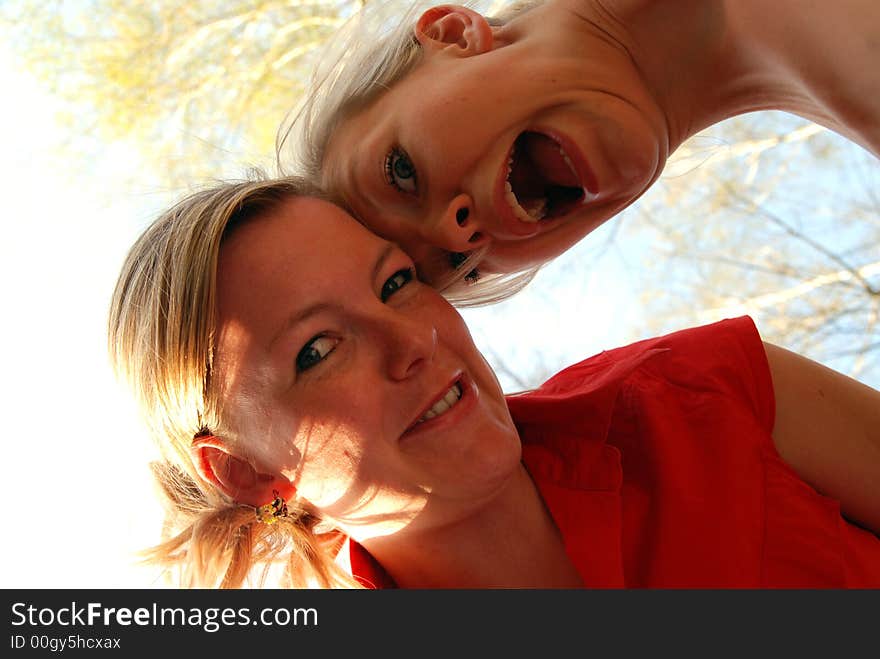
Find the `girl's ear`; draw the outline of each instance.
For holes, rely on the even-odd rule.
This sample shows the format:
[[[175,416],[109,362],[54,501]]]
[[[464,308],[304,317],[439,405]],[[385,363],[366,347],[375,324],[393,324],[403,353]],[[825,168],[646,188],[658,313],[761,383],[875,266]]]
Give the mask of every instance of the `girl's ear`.
[[[420,17],[414,29],[415,35],[421,46],[427,50],[444,50],[460,56],[469,56],[483,53],[492,50],[493,36],[491,27],[483,16],[468,8],[456,5],[439,5],[426,10]]]
[[[233,454],[221,438],[211,435],[206,435],[194,438],[191,447],[191,455],[197,471],[204,480],[213,484],[236,502],[256,506],[264,505],[273,499],[273,492],[277,490],[285,499],[292,500],[295,496],[295,487],[283,476],[260,472],[248,461]]]

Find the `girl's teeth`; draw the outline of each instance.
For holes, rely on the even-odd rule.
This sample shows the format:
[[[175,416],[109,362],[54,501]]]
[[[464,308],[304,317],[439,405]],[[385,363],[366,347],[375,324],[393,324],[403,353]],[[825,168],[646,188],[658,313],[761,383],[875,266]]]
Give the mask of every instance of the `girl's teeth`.
[[[577,173],[572,162],[565,152],[560,147],[559,151],[565,163],[573,175],[577,176]],[[586,205],[592,200],[594,196],[586,187],[582,187],[582,196],[581,205]]]
[[[525,205],[524,209],[528,214],[535,221],[541,220],[546,214],[547,202],[547,198],[538,198],[536,199],[530,199],[523,202]]]
[[[569,169],[572,174],[577,178],[577,173],[570,159],[560,146],[558,150],[565,163]]]
[[[542,199],[530,200],[531,209],[527,210],[521,206],[518,200],[512,190],[511,184],[508,180],[505,184],[505,198],[517,218],[525,222],[535,223],[544,217],[546,206],[546,199]]]

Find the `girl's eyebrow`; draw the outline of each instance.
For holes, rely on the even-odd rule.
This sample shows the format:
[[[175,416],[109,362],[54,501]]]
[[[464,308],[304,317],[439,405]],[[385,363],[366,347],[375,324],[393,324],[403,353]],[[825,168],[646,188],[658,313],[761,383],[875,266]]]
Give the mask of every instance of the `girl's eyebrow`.
[[[294,312],[284,320],[278,330],[272,337],[269,343],[270,351],[278,339],[298,324],[319,313],[338,307],[338,303],[325,301],[320,301]],[[377,279],[386,262],[395,250],[399,249],[395,243],[382,240],[382,246],[371,271],[371,281]]]
[[[359,165],[357,155],[352,155],[350,159],[346,161],[335,160],[329,170],[328,175],[329,180],[325,179],[324,184],[337,198],[337,203],[342,206],[359,221],[360,210],[367,207],[375,210],[376,206],[370,202],[369,196],[365,194],[364,188],[360,183],[358,173],[363,168]]]
[[[347,186],[346,191],[358,202],[357,206],[361,212],[380,213],[384,212],[383,206],[376,194],[377,189],[381,190],[383,186],[387,186],[383,164],[388,145],[394,143],[387,128],[372,127],[363,137],[357,148],[351,151],[351,156],[347,163],[341,163],[340,172],[343,176],[343,183]]]
[[[371,202],[369,196],[365,194],[365,190],[360,181],[359,173],[364,169],[358,165],[355,158],[351,163],[351,167],[347,173],[346,180],[347,187],[359,202],[358,206],[362,207],[365,205],[376,208]]]
[[[360,153],[352,162],[348,181],[362,208],[367,208],[374,212],[382,212],[382,206],[376,203],[376,198],[370,191],[376,189],[377,185],[370,185],[371,181],[375,183],[378,176],[378,184],[386,184],[384,169],[380,163],[377,173],[374,159],[368,157],[364,158],[364,154]],[[367,165],[363,164],[363,160],[367,160]],[[373,167],[367,166],[373,162]],[[364,180],[368,181],[364,186]],[[367,178],[363,179],[365,174]]]

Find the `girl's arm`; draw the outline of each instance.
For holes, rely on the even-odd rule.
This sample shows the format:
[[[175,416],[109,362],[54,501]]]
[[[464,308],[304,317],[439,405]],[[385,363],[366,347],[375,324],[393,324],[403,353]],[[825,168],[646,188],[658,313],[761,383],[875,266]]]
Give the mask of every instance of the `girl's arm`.
[[[837,499],[844,516],[880,535],[880,392],[850,378],[799,355],[765,342],[776,399],[776,415],[773,436],[778,453],[808,483],[821,493]]]

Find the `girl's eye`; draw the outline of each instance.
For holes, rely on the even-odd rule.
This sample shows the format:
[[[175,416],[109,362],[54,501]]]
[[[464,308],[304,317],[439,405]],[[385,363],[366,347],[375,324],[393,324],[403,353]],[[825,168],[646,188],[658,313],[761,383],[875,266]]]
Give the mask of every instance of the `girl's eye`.
[[[382,301],[386,302],[389,298],[414,279],[414,273],[412,268],[406,268],[396,272],[383,284],[380,295]]]
[[[319,363],[334,350],[339,341],[338,339],[331,337],[322,335],[314,338],[301,349],[296,358],[296,368],[299,373],[310,369]]]
[[[462,253],[451,252],[453,253],[449,253],[449,261],[452,268],[457,269],[462,266],[467,259],[469,255]],[[478,282],[480,278],[479,270],[473,267],[465,276],[465,280],[469,283],[474,284]]]
[[[409,194],[416,194],[417,190],[417,179],[415,167],[407,154],[400,147],[395,147],[386,155],[384,163],[386,179],[388,183],[402,192]]]
[[[453,269],[457,269],[467,260],[468,256],[467,254],[458,252],[450,252],[448,256],[450,264]]]

